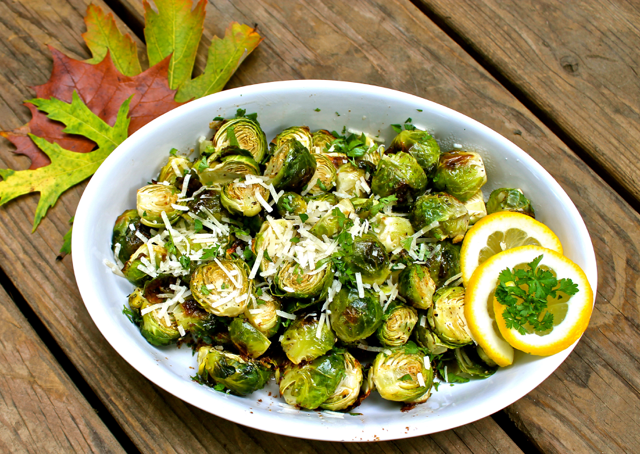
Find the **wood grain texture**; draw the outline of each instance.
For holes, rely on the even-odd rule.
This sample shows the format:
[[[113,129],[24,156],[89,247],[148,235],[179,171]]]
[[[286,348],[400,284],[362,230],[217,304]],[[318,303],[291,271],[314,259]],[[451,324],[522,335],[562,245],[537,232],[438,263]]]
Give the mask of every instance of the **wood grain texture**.
[[[0,287],[0,451],[16,453],[23,452],[46,453],[73,452],[120,453],[125,451],[78,390],[6,293]]]
[[[97,330],[85,309],[76,286],[70,256],[57,263],[55,258],[84,186],[80,185],[63,195],[34,235],[29,233],[38,196],[28,195],[0,209],[0,264],[86,380],[133,441],[144,452],[182,453],[199,452],[246,452],[257,453],[308,452],[361,452],[364,448],[358,445],[307,441],[270,434],[231,423],[190,406],[154,386],[124,361],[108,344]],[[0,68],[0,83],[13,87],[2,95],[5,110],[0,111],[0,129],[10,129],[28,121],[27,113],[18,108],[21,101],[33,95],[27,86],[42,83],[48,78],[52,63],[45,45],[50,43],[79,59],[89,56],[79,37],[83,29],[82,18],[87,3],[80,0],[50,0],[29,3],[28,7],[18,3],[8,2],[0,5],[0,58],[10,64]],[[367,451],[383,453],[396,452],[489,453],[520,451],[490,417],[461,428],[409,441],[389,442],[367,446]],[[15,168],[27,167],[24,158],[9,153],[11,145],[2,140],[0,155],[0,166]],[[57,40],[64,36],[64,43]]]
[[[640,201],[640,162],[637,158],[637,145],[640,139],[640,4],[631,1],[589,0],[577,2],[500,0],[464,0],[453,3],[445,0],[420,0],[458,34],[545,113],[585,150],[636,199]]]

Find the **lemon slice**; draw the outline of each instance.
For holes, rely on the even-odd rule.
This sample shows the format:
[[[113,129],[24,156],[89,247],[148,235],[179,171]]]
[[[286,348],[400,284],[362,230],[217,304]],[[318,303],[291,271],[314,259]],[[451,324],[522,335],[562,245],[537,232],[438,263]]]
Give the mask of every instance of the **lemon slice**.
[[[465,235],[461,250],[461,268],[463,283],[466,287],[472,275],[477,267],[494,255],[508,249],[528,245],[542,246],[562,254],[562,246],[557,236],[545,225],[526,215],[518,213],[505,211],[492,214],[484,217],[475,224]]]

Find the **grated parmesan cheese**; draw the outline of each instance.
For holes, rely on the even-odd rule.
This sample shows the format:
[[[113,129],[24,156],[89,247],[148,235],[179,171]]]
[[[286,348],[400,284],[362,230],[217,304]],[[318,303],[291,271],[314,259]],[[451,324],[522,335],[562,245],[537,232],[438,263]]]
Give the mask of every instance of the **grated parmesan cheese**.
[[[450,283],[459,279],[462,277],[462,273],[458,273],[447,280],[443,285],[443,286],[447,287]]]
[[[430,362],[430,358],[429,356],[425,356],[424,359],[424,365],[427,370],[430,370],[431,367]]]
[[[294,320],[298,317],[296,315],[285,312],[280,310],[276,310],[276,314],[281,317],[284,318],[292,320]]]
[[[364,289],[362,281],[362,277],[360,272],[356,272],[355,275],[358,292],[360,298],[363,298],[365,295]]]
[[[257,187],[254,192],[256,197],[258,201],[267,212],[270,213],[274,210],[273,209],[262,196],[259,191]]]
[[[418,372],[417,374],[417,378],[419,383],[421,387],[425,387],[425,381],[423,376],[421,372]]]

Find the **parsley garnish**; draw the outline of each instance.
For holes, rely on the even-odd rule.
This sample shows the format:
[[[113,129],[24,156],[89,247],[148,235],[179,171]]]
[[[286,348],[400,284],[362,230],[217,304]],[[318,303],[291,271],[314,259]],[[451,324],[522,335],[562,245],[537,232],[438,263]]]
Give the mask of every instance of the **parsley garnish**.
[[[337,117],[341,116],[337,111],[335,112],[336,116],[339,116]]]
[[[295,244],[296,243],[300,242],[301,238],[299,237],[292,237],[290,241]]]
[[[319,108],[313,109],[317,112],[320,112],[322,110]]]
[[[257,113],[254,113],[246,114],[246,109],[237,109],[236,116],[236,118],[240,118],[243,117],[256,122],[257,124]]]
[[[257,288],[255,294],[256,292],[256,296],[260,297],[261,295],[262,297],[263,291],[261,288]]]
[[[401,244],[404,249],[409,252],[410,251],[413,240],[413,237],[407,237],[401,241]]]
[[[184,255],[179,258],[179,261],[183,268],[187,270],[189,269],[191,261],[189,257]]]
[[[228,288],[228,286],[224,281],[221,285],[221,289],[223,290]]]
[[[412,376],[409,374],[405,374],[399,379],[402,381],[412,381]]]
[[[368,217],[371,218],[380,212],[385,206],[390,205],[394,205],[398,200],[395,194],[394,194],[387,197],[378,199],[377,202],[379,202],[371,207],[370,213]]]
[[[223,121],[224,119],[224,118],[220,116],[215,116],[217,117],[213,118],[213,121]]]
[[[402,132],[402,126],[399,124],[392,124],[390,125],[394,131],[395,132],[398,134]]]
[[[230,127],[226,129],[227,138],[231,146],[239,147],[239,143],[235,134],[235,129],[234,127]]]
[[[335,152],[343,153],[352,158],[358,158],[363,156],[371,147],[366,145],[367,138],[365,134],[357,135],[352,133],[347,136],[339,134],[335,131],[332,131],[332,135],[337,138],[330,144],[333,146]],[[346,133],[346,129],[343,129],[343,134]]]
[[[178,151],[176,148],[172,148],[170,151],[170,156],[176,156],[176,155]]]
[[[307,221],[309,218],[308,214],[302,213],[299,215],[301,220],[303,223]]]
[[[196,165],[198,172],[202,172],[203,171],[208,167],[207,158],[206,156],[202,156],[202,158],[198,161]]]
[[[196,219],[194,220],[195,228],[195,232],[198,233],[202,231],[203,230],[203,226],[202,222],[198,219]]]
[[[143,319],[139,312],[134,311],[129,308],[125,305],[123,308],[122,312],[130,321],[132,323],[138,326],[142,325]]]
[[[200,260],[211,260],[217,257],[220,248],[220,244],[215,246],[204,250],[203,255],[202,255]]]
[[[223,384],[219,383],[212,388],[215,390],[220,392],[224,392],[225,388],[225,386]]]
[[[273,262],[273,261],[269,255],[267,250],[264,250],[263,257],[269,262]]]
[[[527,264],[529,269],[504,269],[499,276],[499,284],[495,292],[496,299],[507,308],[502,312],[508,329],[516,329],[522,335],[533,332],[543,332],[552,329],[554,316],[547,310],[547,298],[557,298],[559,292],[568,295],[575,295],[579,290],[577,285],[570,279],[557,279],[550,270],[538,268],[544,255],[540,255],[531,262]]]
[[[207,285],[202,285],[200,289],[200,293],[203,295],[210,295],[211,292],[210,292],[206,286]]]
[[[423,112],[423,109],[415,109],[419,112]]]

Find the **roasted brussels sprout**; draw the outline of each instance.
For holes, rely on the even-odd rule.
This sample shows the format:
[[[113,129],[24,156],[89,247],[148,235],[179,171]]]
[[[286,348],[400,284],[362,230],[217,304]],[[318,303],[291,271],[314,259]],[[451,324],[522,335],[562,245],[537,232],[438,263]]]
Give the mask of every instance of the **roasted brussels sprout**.
[[[268,338],[271,338],[277,331],[280,326],[280,317],[278,316],[276,311],[281,310],[281,304],[278,299],[268,294],[263,290],[262,296],[256,297],[256,303],[252,305],[249,305],[245,311],[245,316],[254,327]]]
[[[426,265],[429,268],[430,274],[436,284],[436,288],[443,286],[447,281],[460,274],[460,251],[461,249],[459,244],[454,244],[448,241],[443,241],[436,244],[427,244],[428,252],[425,259]]]
[[[414,157],[407,153],[399,152],[393,155],[387,155],[383,156],[373,177],[371,188],[374,194],[385,197],[395,194],[401,203],[409,203],[413,201],[415,196],[425,190],[428,181],[425,173]]]
[[[329,307],[331,311],[330,318],[332,328],[340,339],[344,342],[349,343],[364,339],[374,334],[382,322],[383,315],[381,306],[378,297],[366,289],[364,297],[360,297],[357,290],[351,289],[345,287],[335,296]]]
[[[414,329],[413,333],[413,337],[417,344],[425,350],[429,355],[439,355],[445,352],[450,348],[442,342],[438,336],[433,333],[427,323],[426,315],[421,315],[418,323]]]
[[[147,243],[141,245],[125,264],[122,272],[129,281],[135,285],[139,285],[149,278],[149,276],[154,275],[161,262],[165,260],[167,255],[166,249],[160,246],[152,245],[150,253]],[[141,270],[140,267],[146,269],[146,271]]]
[[[265,203],[269,196],[269,190],[256,183],[235,182],[226,184],[223,188],[220,197],[221,203],[230,213],[247,217],[252,217],[256,215],[263,209],[263,205],[259,201],[260,197]]]
[[[265,335],[259,331],[246,319],[238,317],[233,319],[229,326],[229,334],[232,342],[237,347],[241,354],[254,358],[257,358],[266,352],[271,343]]]
[[[276,208],[278,212],[281,216],[292,215],[298,215],[307,212],[307,203],[302,195],[292,192],[286,192],[279,198],[277,203]]]
[[[451,237],[454,243],[462,241],[469,222],[469,215],[467,210],[463,204],[454,197],[446,193],[435,193],[420,196],[416,201],[410,213],[410,220],[415,230],[419,230],[426,227],[430,229],[423,235],[428,238],[434,238],[438,240],[443,240]]]
[[[332,411],[345,410],[354,404],[358,399],[363,381],[363,373],[361,364],[348,352],[343,353],[345,368],[345,375],[339,383],[336,389],[330,396],[321,406],[321,408]]]
[[[487,213],[490,214],[501,211],[511,211],[521,213],[529,216],[535,218],[535,213],[530,201],[526,198],[520,189],[506,188],[500,188],[491,192],[486,208]]]
[[[328,289],[332,282],[334,273],[332,262],[329,262],[327,267],[321,271],[314,270],[305,272],[296,262],[285,262],[277,272],[273,281],[274,287],[271,292],[276,296],[290,298],[298,298],[309,299],[313,298],[320,299],[324,298]]]
[[[187,204],[191,212],[197,216],[204,218],[211,216],[215,217],[217,221],[222,221],[222,218],[230,218],[230,214],[223,206],[221,202],[221,191],[218,190],[209,189],[193,197],[193,200],[188,201]],[[193,222],[193,218],[192,218],[186,214],[182,216],[190,223]]]
[[[434,294],[432,307],[427,311],[427,317],[430,327],[443,343],[451,348],[456,348],[473,343],[466,321],[464,314],[464,306],[465,290],[461,287],[443,287]]]
[[[139,314],[142,306],[146,300],[143,289],[137,286],[132,293],[128,297],[128,303],[131,310]]]
[[[479,191],[464,203],[464,204],[470,216],[469,221],[469,225],[472,225],[482,218],[487,215],[487,210],[484,202],[482,190],[477,190]]]
[[[205,334],[213,334],[213,331],[217,329],[219,324],[216,317],[203,309],[195,300],[190,298],[176,307],[173,312],[177,324],[181,326],[186,332]]]
[[[308,193],[312,195],[318,195],[332,190],[336,184],[336,169],[333,163],[329,158],[322,154],[314,153],[313,156],[316,161],[316,170],[308,185],[309,187],[302,192],[304,193]]]
[[[218,154],[225,148],[231,146],[236,146],[250,152],[254,160],[259,163],[262,162],[267,152],[267,144],[265,135],[257,122],[245,117],[225,121],[218,130],[212,140]]]
[[[244,312],[246,308],[253,290],[253,282],[248,277],[250,271],[247,264],[240,260],[215,259],[215,261],[203,264],[197,267],[193,273],[190,283],[191,293],[198,303],[206,310],[218,316],[234,317]]]
[[[428,309],[432,304],[433,295],[436,289],[436,285],[430,274],[429,268],[425,266],[417,264],[411,264],[401,271],[398,277],[398,290],[400,295],[404,298],[414,307],[420,309]]]
[[[272,371],[267,363],[246,358],[224,351],[220,351],[212,347],[203,346],[199,349],[197,358],[198,366],[198,377],[200,381],[211,386],[218,384],[222,384],[234,394],[244,396],[263,388],[272,375]]]
[[[497,370],[497,366],[490,366],[482,360],[474,346],[470,345],[469,346],[458,348],[454,350],[454,355],[462,376],[470,378],[486,378],[494,374]]]
[[[305,146],[297,140],[290,140],[285,142],[275,150],[274,154],[267,163],[264,175],[268,177],[276,189],[281,189],[300,192],[305,185],[310,181],[316,170],[316,160]]]
[[[476,351],[479,357],[482,361],[483,362],[490,367],[497,367],[497,365],[486,353],[482,348],[480,345],[476,345]]]
[[[160,171],[157,182],[166,182],[172,185],[175,185],[178,178],[182,178],[184,174],[189,172],[193,164],[184,156],[169,156],[167,164],[164,165]]]
[[[324,152],[323,155],[324,155],[330,159],[333,163],[336,169],[340,168],[343,165],[349,162],[349,158],[346,154],[338,152]]]
[[[478,153],[462,151],[451,151],[441,155],[433,182],[435,188],[440,191],[444,191],[453,196],[462,202],[469,200],[487,181],[486,173],[482,158]]]
[[[357,159],[358,166],[373,174],[377,168],[382,158],[385,154],[385,150],[384,145],[378,144],[374,142],[372,146],[366,151],[362,157]]]
[[[400,304],[395,305],[391,304],[383,316],[383,322],[376,332],[376,335],[381,344],[385,346],[396,347],[403,345],[407,342],[418,320],[417,310],[412,307]]]
[[[308,206],[312,202],[319,202],[317,203],[325,202],[332,206],[338,204],[340,200],[337,196],[332,193],[324,193],[319,195],[311,196],[306,196],[305,199]]]
[[[351,163],[346,163],[338,168],[336,180],[336,192],[347,195],[350,197],[363,197],[366,193],[362,185],[365,175],[365,171],[355,166]]]
[[[331,353],[311,361],[286,367],[280,383],[280,392],[287,404],[307,409],[313,409],[317,408],[334,394],[345,374],[345,362],[342,355],[337,353]]]
[[[381,284],[386,281],[390,273],[389,257],[384,246],[374,234],[369,233],[353,239],[353,252],[345,259],[354,271],[361,273],[362,282],[366,284]]]
[[[137,211],[142,223],[147,226],[156,228],[165,226],[162,217],[164,211],[170,223],[176,221],[182,212],[179,208],[174,208],[177,206],[184,206],[184,203],[178,201],[180,192],[175,186],[160,184],[151,184],[140,188],[137,192]]]
[[[117,218],[114,227],[112,237],[112,245],[114,253],[123,264],[127,262],[140,246],[144,244],[142,240],[135,234],[139,230],[144,236],[149,237],[149,232],[147,227],[141,225],[141,219],[136,209],[127,210]]]
[[[327,150],[331,145],[335,138],[328,130],[318,130],[312,134],[312,146],[313,152],[317,153],[321,153]]]
[[[143,320],[140,330],[143,337],[151,344],[155,346],[165,346],[173,343],[180,338],[180,334],[177,324],[173,315],[168,313],[160,317],[160,310],[153,310],[147,313],[143,313],[145,309],[153,305],[146,299],[140,307]]]
[[[304,361],[311,361],[323,355],[332,349],[335,343],[335,336],[327,324],[323,323],[321,328],[317,319],[313,317],[297,318],[287,329],[284,333],[280,342],[283,350],[291,362],[298,364]]]
[[[341,199],[333,210],[322,217],[309,231],[318,238],[323,238],[324,235],[331,238],[340,233],[344,227],[344,219],[349,217],[355,210],[352,203],[349,199]],[[336,212],[335,210],[339,210],[342,214]]]
[[[392,349],[391,353],[381,352],[376,357],[369,372],[372,376],[372,380],[381,397],[387,400],[409,403],[421,403],[427,400],[430,395],[433,379],[433,369],[425,367],[424,359],[413,342],[403,346]]]
[[[199,172],[199,177],[202,183],[206,185],[211,185],[216,184],[223,185],[232,182],[237,179],[243,179],[247,175],[260,175],[260,166],[253,158],[240,155],[231,155],[223,158],[219,161],[210,161],[208,167]]]
[[[398,248],[402,246],[402,241],[408,237],[414,235],[415,232],[409,220],[405,218],[397,216],[388,216],[380,213],[371,220],[371,224],[375,233],[379,240],[384,246],[387,252],[390,253]]]
[[[277,150],[279,148],[284,144],[291,141],[298,141],[302,146],[308,150],[312,149],[313,140],[309,128],[306,126],[293,126],[295,127],[290,127],[284,130],[274,138],[272,142]]]
[[[408,153],[413,156],[424,171],[427,176],[433,175],[439,162],[440,154],[440,147],[434,138],[426,131],[416,129],[414,130],[405,130],[398,134],[393,140],[387,152],[389,153],[404,152]]]

